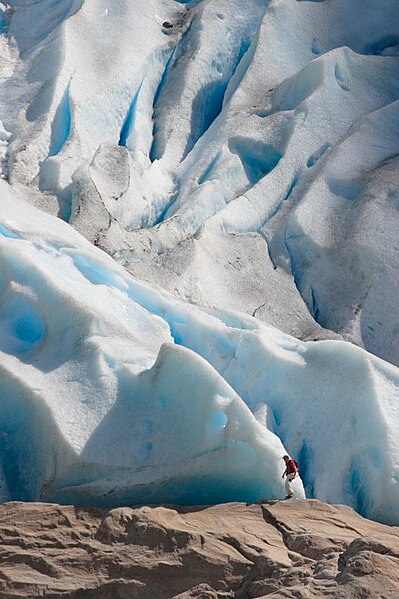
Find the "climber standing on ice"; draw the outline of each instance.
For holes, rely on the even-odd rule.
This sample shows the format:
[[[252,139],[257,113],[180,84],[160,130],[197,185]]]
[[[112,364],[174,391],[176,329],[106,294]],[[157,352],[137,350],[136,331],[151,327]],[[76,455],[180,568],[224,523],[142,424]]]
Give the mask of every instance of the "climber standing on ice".
[[[282,475],[283,480],[286,475],[285,485],[286,495],[286,499],[292,498],[294,496],[294,492],[291,483],[296,477],[298,473],[298,467],[295,461],[287,455],[283,455],[283,459],[285,462],[286,468]]]

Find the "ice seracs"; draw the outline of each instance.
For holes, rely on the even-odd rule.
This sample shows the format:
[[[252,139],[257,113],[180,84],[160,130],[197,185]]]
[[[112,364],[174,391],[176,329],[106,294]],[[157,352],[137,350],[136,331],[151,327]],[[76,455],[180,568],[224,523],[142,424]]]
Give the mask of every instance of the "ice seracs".
[[[154,0],[110,6],[109,2],[47,0],[39,6],[15,1],[4,11],[2,45],[20,59],[1,85],[1,117],[9,137],[2,169],[10,181],[30,186],[30,201],[64,219],[126,266],[132,273],[201,305],[245,311],[302,339],[341,336],[398,365],[397,327],[377,317],[364,327],[358,321],[370,321],[369,281],[384,313],[392,313],[397,290],[392,278],[374,274],[386,260],[374,220],[362,220],[368,240],[366,261],[363,250],[355,247],[354,215],[368,210],[370,196],[362,194],[373,174],[398,154],[397,124],[399,21],[398,4],[392,0],[359,2],[339,0],[319,2],[280,0],[178,2]],[[315,256],[324,255],[314,283],[306,257],[305,239]],[[376,190],[373,196],[382,220],[389,220],[390,204]],[[311,192],[317,197],[319,219],[304,217]],[[342,227],[352,241],[347,252],[333,250],[342,241]],[[345,153],[346,177],[330,174]],[[346,281],[342,294],[330,263],[340,263],[339,278]],[[292,236],[298,220],[305,233]],[[392,168],[390,178],[394,190],[399,184]],[[282,319],[280,296],[290,318]],[[207,278],[208,271],[217,273],[211,286]],[[217,239],[212,252],[208,252],[209,239]]]

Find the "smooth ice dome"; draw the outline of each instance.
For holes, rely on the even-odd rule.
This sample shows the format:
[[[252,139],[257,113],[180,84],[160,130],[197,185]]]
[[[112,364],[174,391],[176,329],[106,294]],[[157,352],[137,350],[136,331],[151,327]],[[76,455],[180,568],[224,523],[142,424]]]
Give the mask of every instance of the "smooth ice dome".
[[[110,506],[147,502],[206,503],[283,497],[282,454],[289,452],[299,463],[301,479],[296,482],[296,494],[352,505],[365,516],[399,525],[399,243],[399,4],[394,0],[134,0],[13,0],[0,6],[0,178],[0,300],[0,499],[27,499]]]

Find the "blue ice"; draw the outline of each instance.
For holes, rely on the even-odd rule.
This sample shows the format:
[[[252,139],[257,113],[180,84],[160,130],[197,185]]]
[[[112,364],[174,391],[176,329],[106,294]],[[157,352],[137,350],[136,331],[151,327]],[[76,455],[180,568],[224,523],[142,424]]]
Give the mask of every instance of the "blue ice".
[[[0,235],[4,237],[15,239],[20,239],[20,237],[18,235],[11,231],[9,229],[2,225],[0,225]]]
[[[20,294],[15,293],[8,296],[4,302],[0,314],[0,349],[5,352],[18,355],[22,355],[38,346],[44,338],[46,331],[46,324],[44,319],[41,315],[37,306],[34,305],[30,299]]]

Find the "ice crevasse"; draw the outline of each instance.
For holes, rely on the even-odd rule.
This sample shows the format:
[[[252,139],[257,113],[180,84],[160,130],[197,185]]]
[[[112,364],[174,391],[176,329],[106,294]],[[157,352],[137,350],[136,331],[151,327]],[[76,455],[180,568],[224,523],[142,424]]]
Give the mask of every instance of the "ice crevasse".
[[[296,493],[352,505],[365,516],[391,523],[399,522],[398,369],[345,341],[302,342],[239,312],[201,310],[134,278],[65,223],[28,205],[7,183],[1,181],[2,215],[0,219],[0,326],[1,376],[0,380],[1,478],[2,499],[41,500],[110,506],[119,504],[166,501],[189,504],[235,500],[252,501],[263,497],[278,498],[284,494],[281,477],[283,452],[289,451],[299,463],[303,486],[298,479]]]

